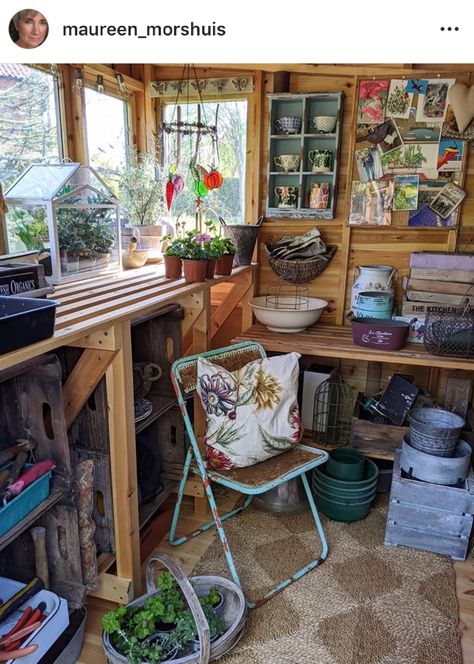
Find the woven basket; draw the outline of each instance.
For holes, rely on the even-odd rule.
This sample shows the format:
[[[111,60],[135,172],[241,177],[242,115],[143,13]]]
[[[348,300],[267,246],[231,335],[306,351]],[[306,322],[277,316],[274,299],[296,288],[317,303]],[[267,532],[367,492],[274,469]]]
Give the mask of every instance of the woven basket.
[[[325,253],[308,260],[286,260],[273,257],[270,252],[273,245],[265,245],[265,249],[268,262],[273,271],[281,278],[292,283],[306,283],[312,280],[321,274],[329,264],[337,249],[336,245],[328,245]]]

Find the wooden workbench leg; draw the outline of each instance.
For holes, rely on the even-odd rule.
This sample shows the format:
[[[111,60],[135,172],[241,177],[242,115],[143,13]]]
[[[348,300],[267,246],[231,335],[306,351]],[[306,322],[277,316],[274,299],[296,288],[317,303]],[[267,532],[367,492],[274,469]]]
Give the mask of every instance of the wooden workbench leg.
[[[210,289],[203,290],[203,308],[196,321],[193,327],[193,352],[194,354],[208,350],[210,345],[211,323]],[[203,437],[205,433],[205,417],[201,406],[199,397],[196,394],[194,409],[194,431],[202,452],[204,447]],[[208,503],[206,497],[199,497],[195,496],[194,501],[195,514],[206,515],[208,511]]]
[[[249,288],[246,292],[242,298],[242,316],[241,327],[242,333],[253,325],[253,312],[252,308],[249,303],[255,295],[255,280],[256,274],[254,269],[249,276],[251,283]]]
[[[115,326],[116,337],[120,347],[106,374],[109,432],[110,438],[111,472],[117,569],[117,576],[132,579],[134,597],[141,594],[141,572],[136,457],[133,386],[131,334],[130,323],[125,322]]]

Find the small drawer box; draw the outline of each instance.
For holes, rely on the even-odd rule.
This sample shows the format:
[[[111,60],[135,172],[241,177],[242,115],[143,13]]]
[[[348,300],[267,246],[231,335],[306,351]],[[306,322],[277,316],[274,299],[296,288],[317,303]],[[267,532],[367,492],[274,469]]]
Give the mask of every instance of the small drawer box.
[[[36,480],[25,489],[21,493],[0,509],[0,538],[9,530],[26,516],[45,499],[49,496],[50,490],[50,480],[52,475],[51,470],[44,475]],[[28,469],[33,464],[25,464],[25,469]],[[8,464],[1,469],[8,468],[12,464]]]
[[[69,625],[69,618],[67,601],[54,593],[46,590],[42,590],[26,600],[23,605],[3,622],[0,629],[0,636],[7,633],[19,619],[26,607],[30,606],[34,609],[43,601],[46,605],[45,613],[47,617],[36,630],[26,637],[22,644],[21,648],[34,644],[39,645],[36,651],[20,659],[13,659],[7,660],[7,664],[37,664],[47,651]],[[25,584],[0,576],[0,598],[5,602],[22,588]]]

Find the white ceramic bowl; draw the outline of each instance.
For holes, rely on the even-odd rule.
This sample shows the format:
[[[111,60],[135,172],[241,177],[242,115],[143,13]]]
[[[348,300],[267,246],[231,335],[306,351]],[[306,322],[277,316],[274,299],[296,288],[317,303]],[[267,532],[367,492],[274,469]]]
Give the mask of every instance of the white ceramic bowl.
[[[262,323],[269,329],[273,331],[285,333],[294,333],[303,331],[308,327],[314,324],[319,319],[322,312],[327,306],[328,302],[318,298],[305,298],[306,304],[302,304],[300,308],[295,307],[295,298],[287,296],[278,297],[278,303],[265,296],[259,296],[251,299],[250,304],[258,321]]]

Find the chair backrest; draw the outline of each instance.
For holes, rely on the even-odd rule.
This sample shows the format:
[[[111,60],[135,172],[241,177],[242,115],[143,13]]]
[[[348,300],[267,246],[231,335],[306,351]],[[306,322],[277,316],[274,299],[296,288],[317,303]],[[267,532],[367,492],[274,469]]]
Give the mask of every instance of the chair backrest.
[[[239,344],[205,352],[179,359],[172,364],[172,374],[174,386],[178,397],[188,397],[196,391],[197,375],[197,362],[199,357],[204,357],[230,371],[234,371],[241,368],[251,361],[267,357],[263,346],[255,342],[244,342]]]

